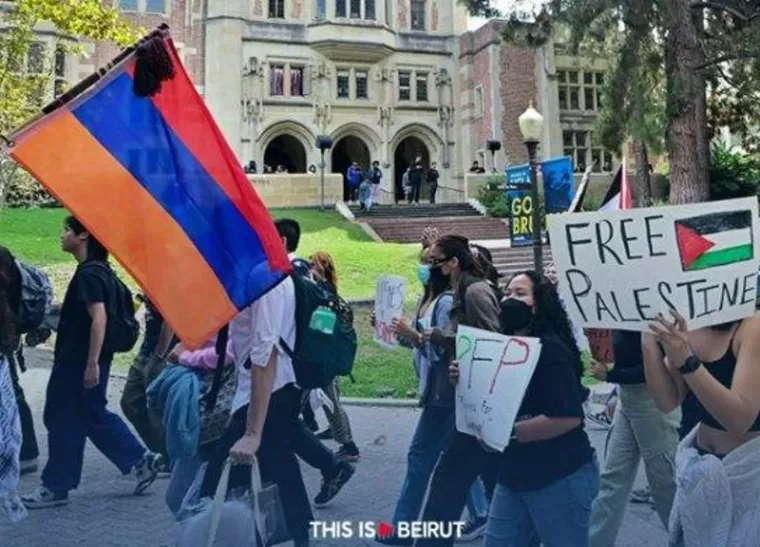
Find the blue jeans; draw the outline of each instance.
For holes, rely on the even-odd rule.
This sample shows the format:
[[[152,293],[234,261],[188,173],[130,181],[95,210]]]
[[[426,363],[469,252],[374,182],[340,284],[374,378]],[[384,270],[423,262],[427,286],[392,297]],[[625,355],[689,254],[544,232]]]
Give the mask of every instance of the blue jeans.
[[[84,368],[80,366],[54,366],[48,383],[44,415],[44,423],[48,431],[48,461],[42,474],[42,484],[55,494],[64,495],[78,487],[81,479],[85,445],[87,438],[124,474],[128,474],[142,460],[146,450],[135,437],[121,418],[108,410],[106,393],[110,370],[110,363],[100,363],[100,383],[93,389],[84,389]]]
[[[423,408],[408,453],[407,471],[393,519],[394,524],[403,521],[416,521],[419,516],[431,476],[442,452],[450,443],[455,430],[455,417],[454,408],[429,407]],[[482,482],[478,477],[470,489],[467,499],[468,514],[472,518],[487,516],[488,507]]]
[[[536,535],[544,547],[589,547],[589,524],[592,503],[597,494],[599,486],[599,477],[597,464],[595,460],[586,464],[570,476],[556,481],[543,489],[527,492],[515,492],[500,484],[496,488],[489,515],[483,547],[523,547],[532,543]]]
[[[199,455],[187,458],[179,458],[173,464],[171,472],[171,476],[165,496],[165,502],[175,517],[177,516],[183,501],[196,477],[201,467],[203,462]]]

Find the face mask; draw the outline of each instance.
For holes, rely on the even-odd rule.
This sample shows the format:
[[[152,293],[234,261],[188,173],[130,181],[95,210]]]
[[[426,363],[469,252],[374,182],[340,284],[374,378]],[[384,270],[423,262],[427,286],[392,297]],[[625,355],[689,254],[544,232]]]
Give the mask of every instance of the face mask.
[[[430,281],[436,283],[445,282],[449,282],[449,276],[444,275],[441,266],[436,268],[429,268],[430,274]]]
[[[426,265],[418,265],[417,276],[420,282],[425,286],[429,283],[431,275],[430,268]]]
[[[511,335],[528,327],[534,318],[533,310],[530,306],[521,300],[510,298],[501,303],[501,322],[506,334]]]

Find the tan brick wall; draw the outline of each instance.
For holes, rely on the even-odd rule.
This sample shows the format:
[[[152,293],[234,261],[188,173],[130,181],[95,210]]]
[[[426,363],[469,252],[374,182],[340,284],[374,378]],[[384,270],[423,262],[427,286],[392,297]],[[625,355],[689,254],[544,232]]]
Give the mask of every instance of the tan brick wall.
[[[500,72],[499,76],[502,107],[502,117],[500,126],[502,146],[510,163],[521,163],[527,160],[527,153],[519,127],[518,118],[527,108],[531,100],[537,105],[537,88],[535,74],[535,52],[531,50],[501,46]]]
[[[177,44],[181,44],[186,49],[195,49],[195,53],[184,52],[184,64],[196,86],[204,86],[204,36],[202,19],[193,20],[189,25],[187,19],[187,9],[189,4],[192,12],[202,16],[203,12],[203,4],[208,0],[167,0],[171,5],[168,17],[158,14],[149,14],[125,12],[121,15],[134,26],[149,31],[163,23],[167,23],[170,27],[173,40]],[[88,63],[93,64],[95,69],[104,66],[121,50],[111,43],[97,42],[95,46],[95,51]],[[179,56],[183,56],[182,51]]]
[[[248,178],[268,208],[318,206],[321,204],[320,175],[300,174],[271,175],[259,174],[257,175],[249,175]],[[343,198],[343,177],[339,174],[325,174],[325,205],[332,207]]]
[[[397,24],[399,30],[405,30],[409,28],[409,23],[410,7],[409,0],[397,0],[396,3],[398,17],[397,18]]]

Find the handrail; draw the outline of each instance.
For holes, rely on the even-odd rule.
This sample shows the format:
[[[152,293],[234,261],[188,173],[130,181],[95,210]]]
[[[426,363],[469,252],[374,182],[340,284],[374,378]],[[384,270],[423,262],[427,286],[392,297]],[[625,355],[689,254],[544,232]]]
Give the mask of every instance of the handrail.
[[[462,189],[456,188],[439,184],[438,185],[438,189],[442,188],[448,190],[450,190],[463,194],[466,192]]]

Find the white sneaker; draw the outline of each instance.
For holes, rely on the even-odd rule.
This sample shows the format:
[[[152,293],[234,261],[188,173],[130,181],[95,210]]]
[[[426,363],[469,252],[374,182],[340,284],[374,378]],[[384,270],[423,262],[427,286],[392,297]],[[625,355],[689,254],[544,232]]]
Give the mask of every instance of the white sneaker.
[[[141,495],[156,479],[163,462],[163,457],[159,454],[146,452],[142,459],[134,468],[134,473],[137,483],[134,492],[135,495]]]
[[[21,497],[21,501],[27,509],[39,509],[65,505],[69,503],[70,501],[67,495],[57,495],[55,494],[44,486],[39,486],[37,489],[30,493]]]

